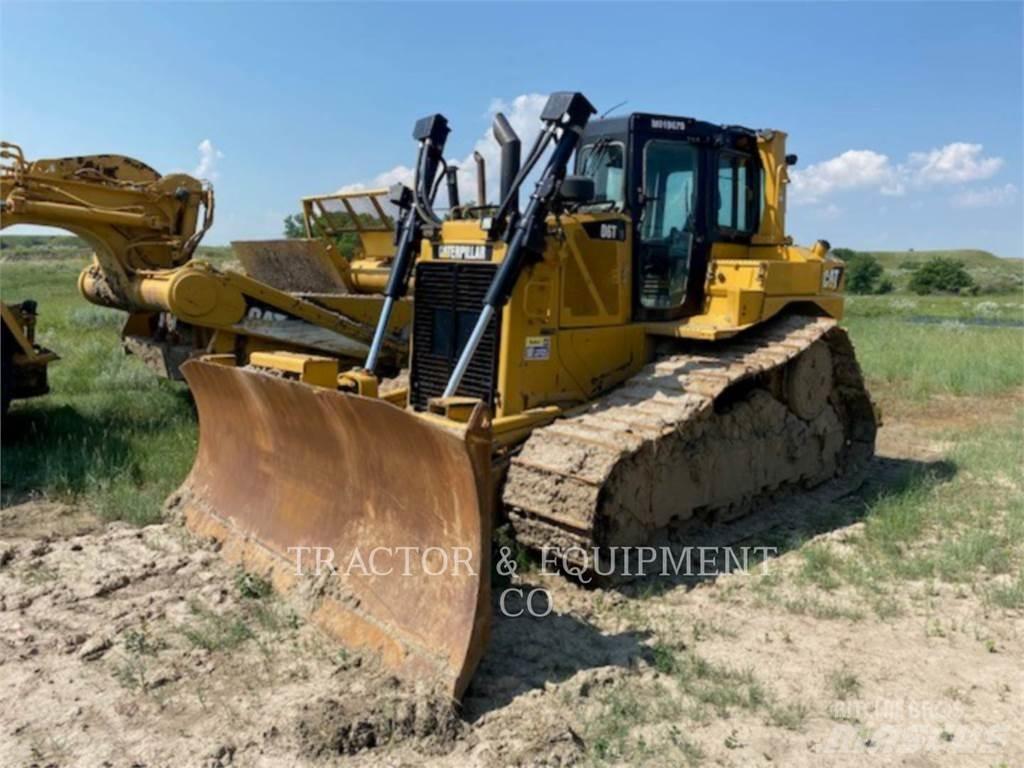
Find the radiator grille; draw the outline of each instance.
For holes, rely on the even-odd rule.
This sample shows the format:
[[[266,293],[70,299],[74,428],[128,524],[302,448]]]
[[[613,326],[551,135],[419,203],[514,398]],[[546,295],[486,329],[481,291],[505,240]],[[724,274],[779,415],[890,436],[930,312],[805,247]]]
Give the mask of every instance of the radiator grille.
[[[414,323],[410,383],[410,402],[416,410],[425,410],[429,398],[442,396],[449,377],[481,311],[484,297],[496,272],[496,265],[488,263],[439,262],[418,263],[415,274]],[[493,406],[500,333],[499,317],[494,317],[491,322],[470,364],[458,390],[457,395],[479,398]]]

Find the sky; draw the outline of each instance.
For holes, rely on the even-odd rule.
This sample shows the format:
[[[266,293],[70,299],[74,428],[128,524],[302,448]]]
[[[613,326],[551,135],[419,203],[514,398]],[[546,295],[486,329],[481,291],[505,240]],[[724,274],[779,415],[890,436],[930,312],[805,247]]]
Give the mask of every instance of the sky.
[[[134,156],[165,173],[182,170],[211,180],[217,195],[216,222],[205,242],[279,237],[283,217],[298,210],[301,196],[402,179],[416,156],[411,130],[418,117],[441,111],[453,126],[446,155],[462,166],[475,148],[498,157],[488,129],[495,110],[504,110],[522,135],[532,131],[547,92],[579,89],[603,112],[626,100],[615,112],[651,111],[788,132],[789,150],[799,156],[790,191],[789,230],[800,243],[826,238],[834,245],[863,249],[983,248],[1004,256],[1024,257],[1022,79],[1022,3],[565,3],[477,4],[403,3],[0,3],[0,137],[21,144],[29,158],[110,152]]]

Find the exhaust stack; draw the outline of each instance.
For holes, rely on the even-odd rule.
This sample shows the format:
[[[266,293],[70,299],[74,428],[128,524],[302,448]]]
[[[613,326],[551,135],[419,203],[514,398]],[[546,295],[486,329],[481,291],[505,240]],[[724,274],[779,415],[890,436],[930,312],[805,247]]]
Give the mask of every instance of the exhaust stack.
[[[448,205],[449,209],[453,209],[458,208],[460,204],[458,186],[458,175],[459,167],[450,164],[445,171],[448,199]]]
[[[500,189],[499,203],[503,203],[512,190],[515,197],[508,203],[508,212],[517,213],[519,209],[519,196],[518,189],[513,190],[514,181],[519,171],[521,158],[521,142],[518,136],[503,113],[499,112],[495,116],[492,128],[493,133],[501,148]]]
[[[482,155],[478,152],[474,151],[473,156],[476,166],[477,197],[476,206],[483,207],[487,205],[486,194],[486,174],[485,161]]]

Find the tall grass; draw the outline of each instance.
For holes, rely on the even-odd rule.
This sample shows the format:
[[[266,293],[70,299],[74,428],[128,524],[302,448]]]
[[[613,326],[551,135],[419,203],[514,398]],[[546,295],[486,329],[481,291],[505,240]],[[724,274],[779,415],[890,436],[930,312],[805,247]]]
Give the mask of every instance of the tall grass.
[[[867,501],[863,530],[848,539],[842,554],[826,541],[812,544],[802,549],[802,578],[829,590],[846,583],[872,590],[885,581],[933,579],[956,583],[971,582],[981,576],[989,579],[1019,572],[1024,565],[1024,448],[1019,437],[1024,431],[1024,412],[1019,412],[1009,422],[982,433],[961,433],[950,435],[957,443],[950,456],[951,472],[939,473],[925,470],[912,474],[903,485]],[[993,594],[1013,595],[1014,584],[993,587]]]
[[[1024,294],[1017,292],[994,295],[968,296],[934,295],[921,296],[898,293],[884,295],[846,296],[845,313],[848,318],[870,317],[877,318],[886,317],[911,319],[918,318],[940,318],[975,323],[979,321],[1013,323],[1024,323]]]
[[[1024,329],[971,326],[959,324],[916,324],[894,317],[849,317],[844,321],[854,342],[859,360],[869,379],[891,385],[900,395],[919,400],[937,394],[964,395],[984,395],[997,393],[1024,384]]]
[[[0,464],[0,501],[4,506],[35,495],[86,503],[105,518],[144,524],[158,520],[164,499],[182,481],[192,462],[196,441],[196,426],[189,394],[183,385],[159,379],[139,361],[122,353],[118,333],[125,314],[90,305],[78,296],[75,283],[81,262],[18,263],[0,266],[0,285],[5,302],[33,298],[39,302],[38,340],[62,355],[49,369],[51,393],[45,397],[15,402],[3,429],[2,460]]]

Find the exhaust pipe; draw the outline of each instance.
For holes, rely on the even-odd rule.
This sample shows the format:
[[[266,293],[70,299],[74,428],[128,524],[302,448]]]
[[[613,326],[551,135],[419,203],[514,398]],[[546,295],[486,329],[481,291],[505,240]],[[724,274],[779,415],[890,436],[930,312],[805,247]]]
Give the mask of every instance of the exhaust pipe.
[[[448,199],[448,206],[450,210],[458,208],[460,204],[458,186],[458,167],[453,165],[448,165],[446,171],[446,179]]]
[[[476,166],[477,197],[476,206],[483,207],[487,205],[486,196],[486,176],[485,161],[482,155],[478,152],[474,151],[473,156]]]
[[[500,192],[500,203],[503,203],[513,187],[513,183],[520,168],[521,154],[521,142],[518,136],[503,113],[498,112],[495,116],[492,128],[495,137],[501,147]],[[508,206],[508,211],[514,213],[519,211],[519,196],[517,188]]]

